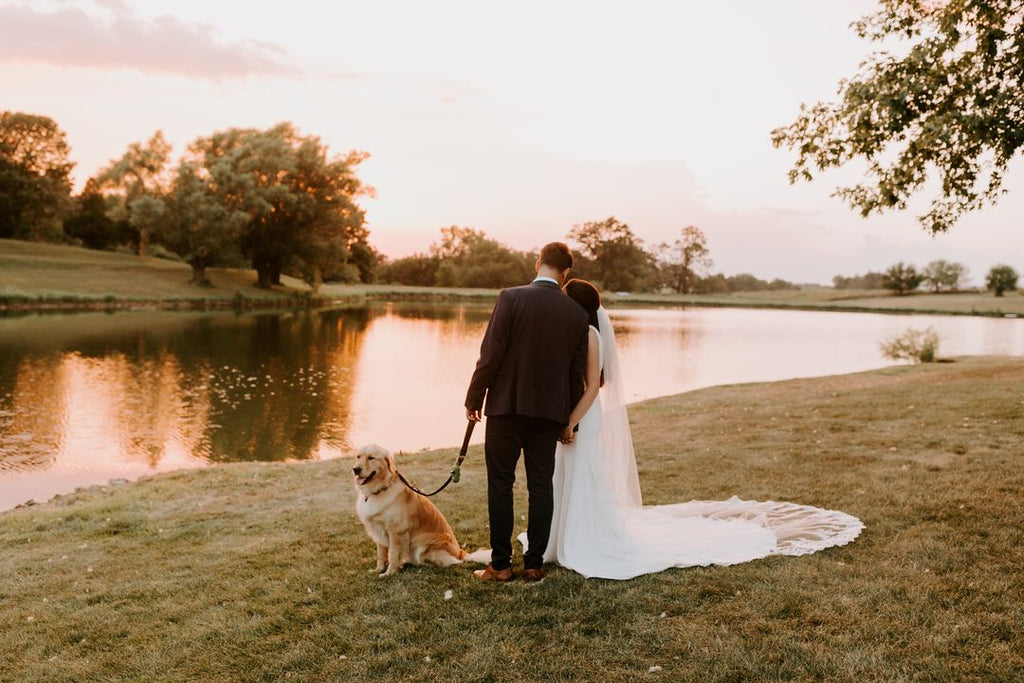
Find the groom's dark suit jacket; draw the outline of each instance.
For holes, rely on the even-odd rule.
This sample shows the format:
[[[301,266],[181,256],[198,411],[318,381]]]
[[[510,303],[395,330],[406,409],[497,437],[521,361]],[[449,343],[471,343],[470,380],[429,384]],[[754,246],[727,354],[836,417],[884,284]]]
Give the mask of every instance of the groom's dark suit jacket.
[[[541,418],[567,424],[570,412],[583,394],[588,342],[588,317],[585,311],[551,282],[536,281],[532,284],[503,290],[499,295],[481,346],[481,351],[466,398],[465,408],[478,411],[483,405],[486,392],[486,416],[517,415]]]

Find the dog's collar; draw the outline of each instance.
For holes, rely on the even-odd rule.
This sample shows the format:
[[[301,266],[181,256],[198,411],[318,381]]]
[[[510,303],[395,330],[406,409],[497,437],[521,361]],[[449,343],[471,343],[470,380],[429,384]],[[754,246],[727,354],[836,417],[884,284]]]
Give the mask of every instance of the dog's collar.
[[[368,501],[370,496],[377,495],[387,490],[391,485],[387,485],[373,492],[368,494],[364,494],[364,502]]]

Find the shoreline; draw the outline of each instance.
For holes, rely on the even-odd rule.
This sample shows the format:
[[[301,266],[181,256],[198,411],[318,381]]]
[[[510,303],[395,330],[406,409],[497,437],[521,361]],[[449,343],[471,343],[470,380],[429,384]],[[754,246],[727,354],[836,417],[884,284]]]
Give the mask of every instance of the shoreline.
[[[46,498],[34,496],[24,500],[0,502],[0,518],[14,510],[65,504],[80,494],[111,489],[153,478],[178,473],[185,473],[226,466],[259,465],[260,461],[245,460],[221,462],[198,460],[186,467],[137,472],[133,475],[121,470],[114,476],[107,472],[97,479],[85,478],[76,478],[74,488],[58,489]],[[728,388],[749,389],[773,387],[801,381],[825,380],[831,378],[843,379],[874,373],[880,373],[912,367],[916,364],[894,362],[892,365],[849,373],[833,374],[802,378],[798,377],[765,381],[753,381],[700,387],[680,392],[645,398],[628,404],[629,410],[640,409],[646,404],[662,401],[680,400],[694,394]],[[957,358],[941,358],[930,364],[934,366],[952,364],[962,361],[993,362],[999,360],[1015,362],[1018,356],[977,355]],[[457,448],[457,443],[452,445],[399,451],[406,454],[422,454],[428,457],[439,452],[446,452]],[[274,462],[273,465],[325,463],[345,458],[344,454],[337,457],[303,460]],[[482,448],[482,444],[473,444],[472,448]]]
[[[255,271],[247,268],[208,268],[209,286],[192,285],[192,269],[181,261],[0,238],[0,315],[89,311],[148,310],[288,310],[361,305],[385,301],[492,304],[498,289],[458,288],[372,284],[323,284],[315,295],[302,280],[282,275],[281,284],[268,289],[257,288]],[[1004,298],[976,290],[948,293],[919,292],[897,297],[884,290],[837,290],[827,286],[807,285],[796,289],[715,294],[604,293],[608,307],[697,307],[880,313],[911,315],[951,315],[993,317],[1024,317],[1024,292],[1009,292]]]
[[[0,316],[40,313],[111,312],[147,310],[154,311],[236,311],[313,310],[343,307],[359,307],[375,303],[408,302],[447,304],[492,304],[500,290],[473,290],[391,285],[327,285],[328,292],[315,295],[308,291],[284,288],[265,293],[257,290],[248,296],[237,290],[234,296],[163,299],[151,298],[90,297],[4,296],[0,293]],[[736,293],[737,300],[731,301],[720,298],[703,298],[699,295],[659,295],[653,294],[607,295],[603,302],[610,308],[736,308],[740,309],[884,314],[891,315],[937,315],[1004,318],[1012,319],[1024,317],[1024,312],[997,307],[986,309],[965,309],[907,305],[874,305],[863,303],[863,297],[839,298],[817,303],[754,300],[745,293]],[[900,297],[873,297],[888,303],[910,302],[916,295]],[[957,296],[950,294],[917,296]]]

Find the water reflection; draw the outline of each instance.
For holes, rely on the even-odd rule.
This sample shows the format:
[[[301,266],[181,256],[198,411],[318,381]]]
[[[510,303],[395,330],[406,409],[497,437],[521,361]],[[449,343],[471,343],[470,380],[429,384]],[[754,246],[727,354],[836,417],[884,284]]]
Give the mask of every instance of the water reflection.
[[[332,443],[341,450],[349,423],[354,370],[370,315],[367,309],[279,315],[133,313],[48,317],[39,315],[0,321],[0,509],[27,498],[37,498],[115,477],[132,478],[144,473],[235,460],[283,460],[322,457]]]
[[[480,342],[490,315],[490,308],[477,306],[420,306],[388,305],[368,329],[357,371],[360,379],[353,398],[354,416],[349,439],[354,444],[377,442],[394,449],[410,450],[451,445],[460,441],[465,428],[463,403],[469,380],[478,356]],[[477,441],[481,440],[483,430],[478,430]]]
[[[399,451],[457,444],[464,428],[462,402],[490,310],[489,306],[403,303],[350,310],[262,314],[148,312],[0,318],[0,508],[116,477],[132,478],[150,472],[239,460],[279,461],[334,457],[361,443],[376,441]],[[1024,355],[1024,320],[729,309],[613,310],[612,315],[622,356],[627,394],[632,401],[717,384],[850,372],[886,365],[877,343],[910,327],[932,326],[940,333],[942,355],[985,353]]]

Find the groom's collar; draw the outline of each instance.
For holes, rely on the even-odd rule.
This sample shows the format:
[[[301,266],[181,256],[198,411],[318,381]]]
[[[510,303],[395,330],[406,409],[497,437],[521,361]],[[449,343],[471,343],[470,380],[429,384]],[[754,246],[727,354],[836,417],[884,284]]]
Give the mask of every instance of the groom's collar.
[[[559,283],[553,278],[545,276],[537,276],[533,282],[534,283],[550,283],[559,288]]]

